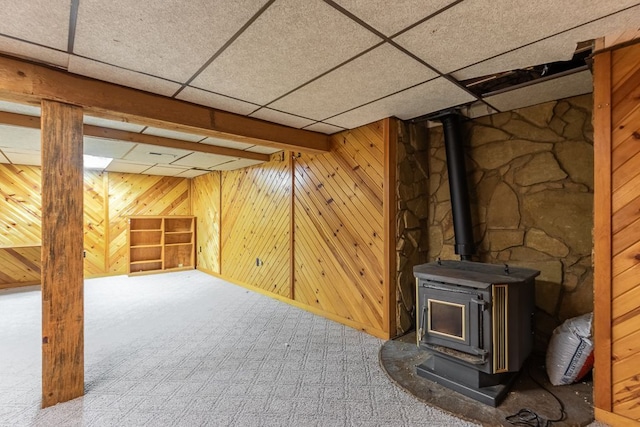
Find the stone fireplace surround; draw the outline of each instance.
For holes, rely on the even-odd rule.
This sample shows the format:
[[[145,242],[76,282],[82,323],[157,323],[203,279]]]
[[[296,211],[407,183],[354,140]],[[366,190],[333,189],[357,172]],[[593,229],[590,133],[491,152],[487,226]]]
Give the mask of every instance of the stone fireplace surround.
[[[470,120],[463,124],[463,137],[466,143],[467,167],[475,241],[478,246],[475,261],[527,267],[542,271],[536,283],[536,349],[544,350],[553,329],[565,319],[589,312],[593,307],[593,272],[591,258],[593,218],[593,156],[592,95],[588,94]],[[415,284],[412,271],[414,265],[441,259],[458,259],[453,250],[454,238],[442,127],[427,128],[422,124],[402,123],[399,129],[397,156],[397,289],[397,334],[401,335],[415,326],[414,303]]]

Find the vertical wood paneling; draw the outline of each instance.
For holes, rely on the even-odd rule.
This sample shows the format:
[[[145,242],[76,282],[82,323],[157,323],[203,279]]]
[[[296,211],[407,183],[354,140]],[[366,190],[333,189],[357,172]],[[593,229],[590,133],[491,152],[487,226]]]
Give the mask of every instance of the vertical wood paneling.
[[[126,240],[127,236],[127,217],[138,215],[191,215],[190,186],[189,179],[182,178],[158,176],[110,173],[109,181],[109,274],[126,274],[128,251]]]
[[[596,278],[595,322],[596,338],[595,403],[596,407],[620,417],[617,421],[630,420],[640,421],[640,339],[640,309],[638,303],[640,296],[640,208],[640,157],[637,146],[640,141],[640,64],[637,59],[640,55],[640,43],[600,54],[596,58],[596,77],[595,81],[596,97],[596,185],[596,216],[595,229]],[[608,169],[601,166],[604,159],[610,159]],[[605,111],[610,108],[610,113],[607,117],[597,109]]]
[[[295,300],[356,323],[366,330],[385,331],[384,319],[385,311],[383,195],[384,169],[383,125],[379,122],[371,125],[337,134],[332,137],[333,149],[331,153],[320,155],[303,155],[295,161]]]
[[[106,262],[106,250],[107,242],[105,232],[107,228],[107,219],[105,213],[105,188],[104,190],[105,181],[102,173],[91,171],[84,171],[84,249],[86,255],[84,259],[84,273],[85,277],[93,277],[104,275],[107,269]]]
[[[5,164],[0,164],[0,247],[35,245],[40,245],[41,239],[41,199],[40,192],[41,172],[40,167]]]
[[[251,285],[275,294],[288,297],[290,293],[289,283],[290,279],[289,263],[290,251],[290,209],[289,205],[291,188],[290,171],[290,164],[284,152],[273,156],[271,161],[259,166],[222,173],[222,231],[221,242],[222,260],[221,271],[225,278]],[[262,265],[257,265],[257,257],[261,260]]]
[[[52,101],[43,101],[41,109],[42,137],[42,349],[42,407],[47,407],[84,395],[84,311],[83,292],[84,288],[82,248],[83,240],[83,174],[82,170],[83,112],[81,108]]]
[[[219,251],[220,245],[220,172],[214,172],[196,177],[192,181],[192,213],[197,219],[196,251],[198,268],[215,273],[220,274],[220,268],[219,261],[220,255]]]

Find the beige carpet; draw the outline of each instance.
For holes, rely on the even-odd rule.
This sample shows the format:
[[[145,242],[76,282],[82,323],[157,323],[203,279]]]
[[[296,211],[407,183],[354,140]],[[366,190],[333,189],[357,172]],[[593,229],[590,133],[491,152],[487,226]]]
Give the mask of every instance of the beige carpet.
[[[368,335],[196,271],[128,278],[124,276],[87,280],[85,284],[85,330],[86,396],[43,410],[39,409],[41,388],[40,324],[41,320],[41,297],[38,288],[0,292],[0,426],[399,426],[466,426],[471,424],[424,404],[391,383],[379,366],[378,353],[383,341]]]

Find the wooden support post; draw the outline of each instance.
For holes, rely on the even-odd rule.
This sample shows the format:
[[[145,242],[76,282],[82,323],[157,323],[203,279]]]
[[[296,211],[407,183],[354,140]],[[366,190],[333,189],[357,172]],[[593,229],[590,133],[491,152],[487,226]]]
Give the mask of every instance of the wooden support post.
[[[47,407],[82,396],[84,392],[84,358],[83,261],[83,110],[79,107],[43,99],[41,116],[42,126],[42,308],[42,407]]]
[[[384,229],[384,289],[383,328],[391,339],[397,335],[396,309],[397,305],[396,262],[396,203],[396,173],[397,163],[396,154],[398,139],[398,125],[396,117],[383,119],[384,163],[384,197],[383,201]]]

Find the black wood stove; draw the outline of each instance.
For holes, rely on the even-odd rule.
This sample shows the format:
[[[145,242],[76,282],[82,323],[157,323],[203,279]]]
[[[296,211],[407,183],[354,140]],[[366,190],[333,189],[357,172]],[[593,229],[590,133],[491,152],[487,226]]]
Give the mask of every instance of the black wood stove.
[[[417,346],[430,354],[427,360],[417,367],[417,374],[486,404],[497,406],[504,397],[533,346],[534,280],[539,271],[529,269],[465,261],[440,261],[413,267],[417,288]]]

